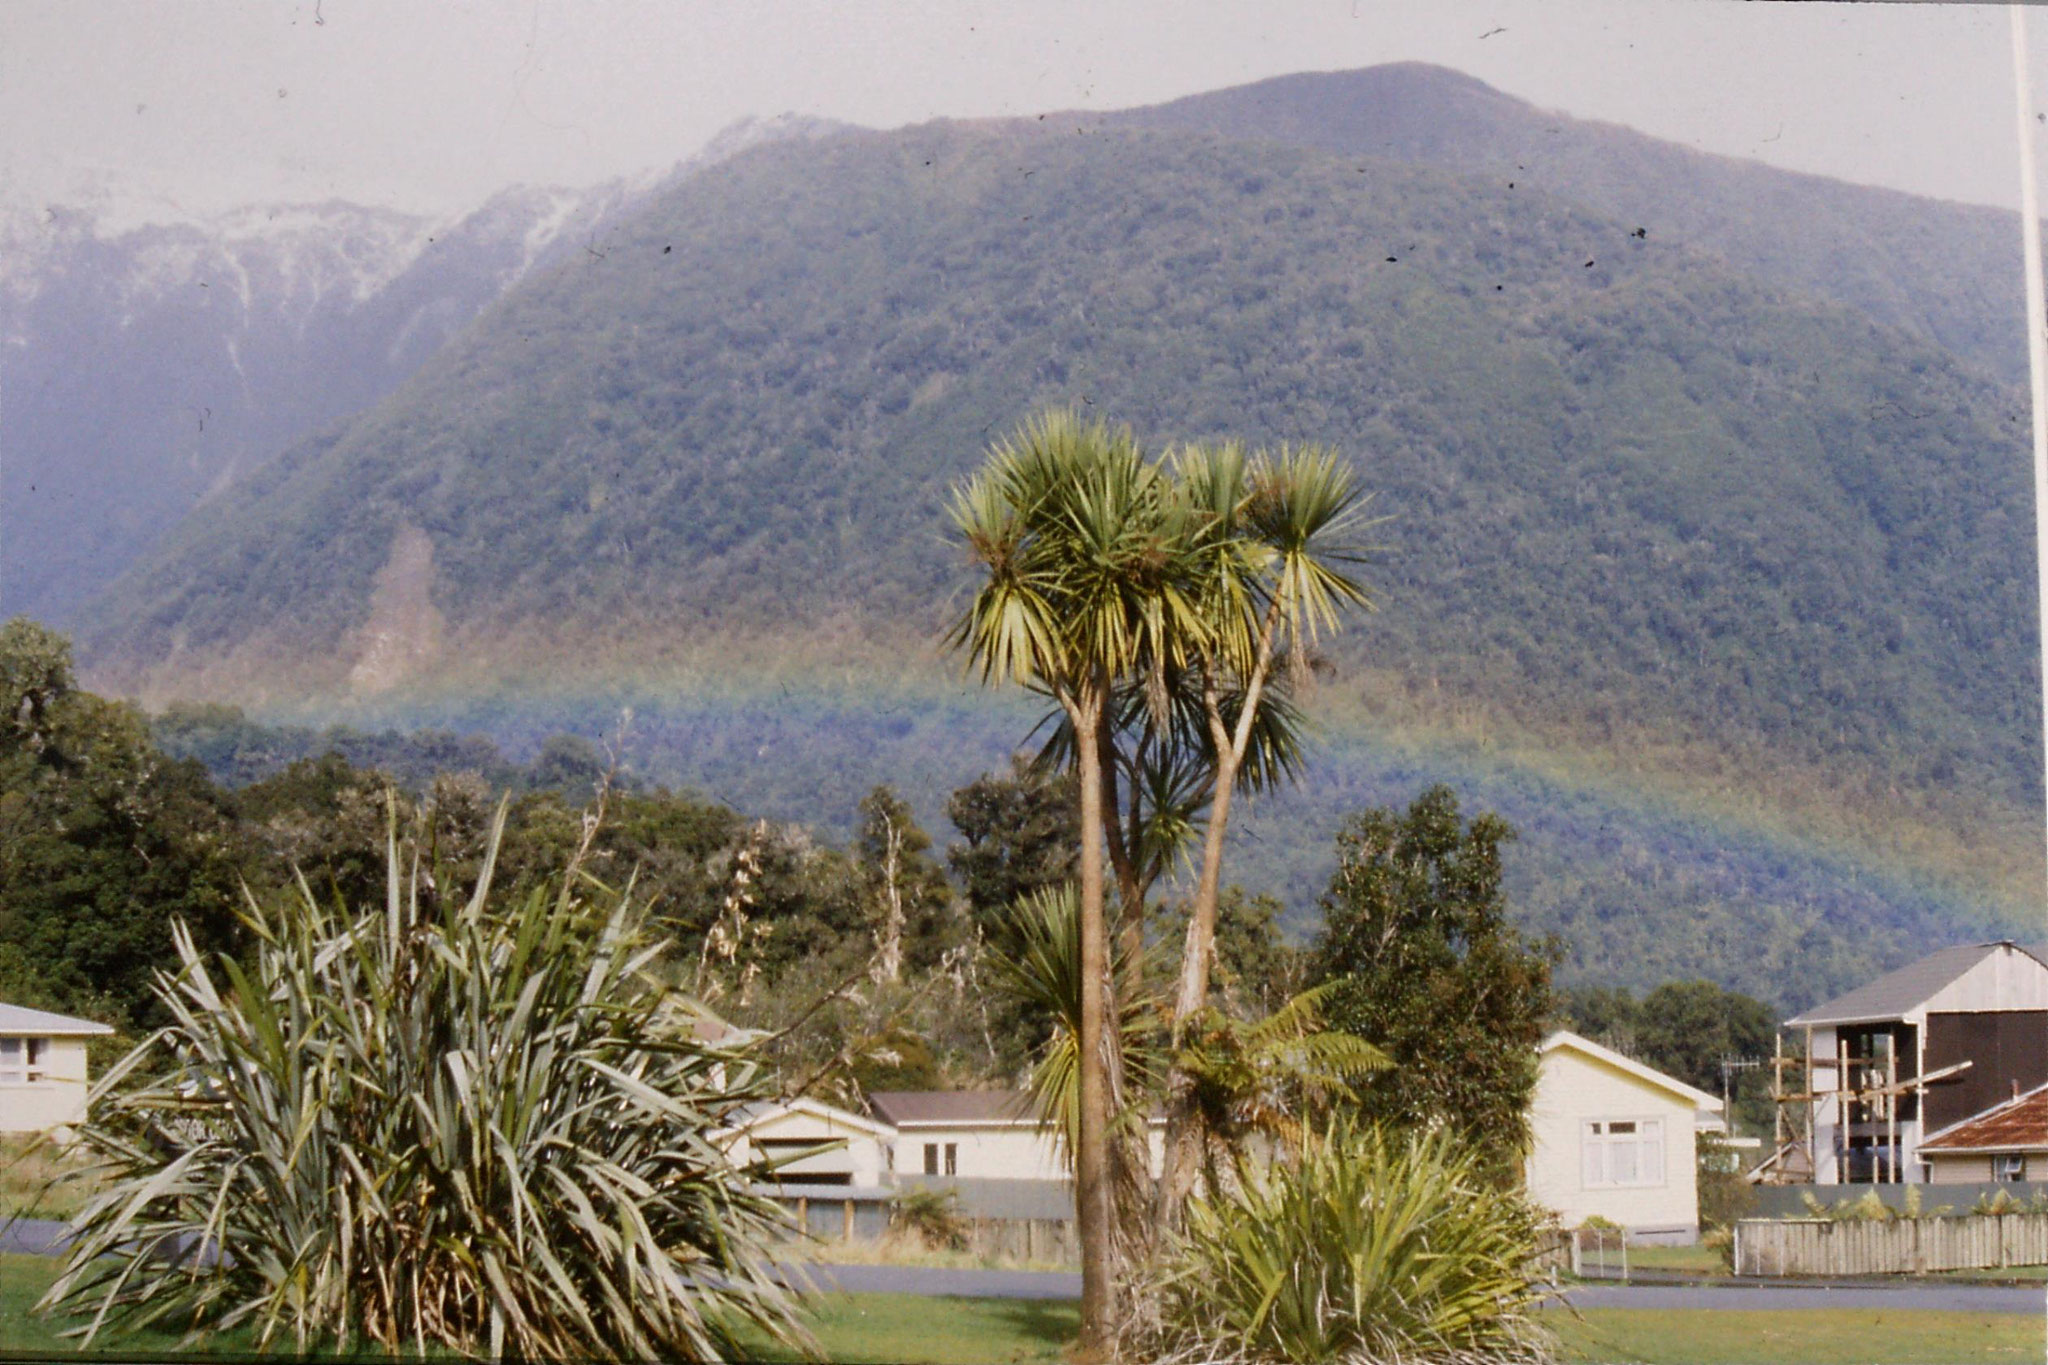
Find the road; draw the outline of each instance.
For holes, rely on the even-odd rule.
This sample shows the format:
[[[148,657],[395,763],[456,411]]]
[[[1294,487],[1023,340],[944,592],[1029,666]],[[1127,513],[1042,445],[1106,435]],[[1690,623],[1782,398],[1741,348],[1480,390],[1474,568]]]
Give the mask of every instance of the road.
[[[1567,1290],[1564,1297],[1581,1308],[1767,1310],[1840,1308],[2045,1314],[2048,1310],[2048,1289],[1928,1284],[1781,1287],[1755,1284],[1700,1287],[1660,1285],[1578,1285]],[[826,1290],[1004,1298],[1079,1299],[1081,1277],[1074,1273],[951,1269],[865,1265],[811,1265],[807,1269],[818,1288]]]
[[[1924,1281],[1911,1284],[1777,1287],[1758,1284],[1715,1286],[1632,1285],[1577,1285],[1565,1290],[1564,1297],[1580,1308],[1767,1310],[1837,1308],[2045,1314],[2048,1310],[2048,1288],[1932,1284]],[[808,1263],[784,1267],[789,1276],[824,1291],[1046,1300],[1078,1300],[1082,1281],[1077,1273]],[[0,1252],[54,1255],[64,1244],[64,1224],[41,1220],[17,1220],[0,1225]]]

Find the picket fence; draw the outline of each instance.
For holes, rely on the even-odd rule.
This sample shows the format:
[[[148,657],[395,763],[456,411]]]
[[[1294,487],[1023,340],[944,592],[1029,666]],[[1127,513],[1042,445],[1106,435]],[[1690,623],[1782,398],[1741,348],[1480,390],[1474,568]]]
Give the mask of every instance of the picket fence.
[[[1940,1216],[1891,1221],[1806,1219],[1794,1220],[1739,1220],[1735,1226],[1733,1257],[1736,1274],[1755,1276],[1806,1276],[1871,1275],[1996,1268],[2048,1264],[2048,1213]]]

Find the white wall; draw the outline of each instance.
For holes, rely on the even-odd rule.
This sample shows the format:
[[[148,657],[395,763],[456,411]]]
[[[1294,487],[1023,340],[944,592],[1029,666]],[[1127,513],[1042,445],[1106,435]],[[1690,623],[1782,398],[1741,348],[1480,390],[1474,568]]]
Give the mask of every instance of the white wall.
[[[956,1165],[951,1174],[960,1178],[1065,1181],[1069,1175],[1052,1135],[1039,1133],[1033,1126],[918,1125],[901,1127],[894,1142],[891,1169],[898,1175],[925,1175],[925,1148],[928,1143],[939,1147],[938,1175],[947,1175],[944,1159],[947,1144],[955,1147]]]
[[[1543,1054],[1531,1115],[1534,1146],[1527,1163],[1529,1195],[1537,1204],[1555,1211],[1567,1226],[1575,1226],[1595,1215],[1633,1230],[1685,1228],[1697,1231],[1694,1110],[1690,1102],[1613,1066],[1565,1047]],[[1653,1186],[1587,1187],[1583,1178],[1583,1142],[1588,1122],[1653,1119],[1662,1121],[1663,1181]]]
[[[1029,1123],[1010,1125],[908,1125],[901,1128],[895,1140],[890,1169],[898,1175],[926,1175],[925,1150],[927,1143],[938,1146],[938,1176],[946,1176],[945,1145],[955,1145],[956,1169],[950,1173],[958,1178],[1067,1181],[1071,1174],[1055,1139]],[[1148,1131],[1148,1153],[1153,1175],[1158,1176],[1163,1164],[1164,1125],[1154,1123]]]
[[[41,1079],[19,1084],[0,1085],[0,1133],[39,1132],[80,1121],[84,1116],[88,1085],[86,1043],[85,1038],[46,1038]]]
[[[791,1108],[767,1116],[731,1138],[727,1149],[735,1163],[746,1163],[765,1150],[763,1144],[785,1141],[826,1142],[843,1139],[844,1146],[788,1162],[778,1172],[784,1181],[800,1183],[806,1174],[851,1174],[851,1186],[871,1188],[883,1185],[887,1164],[884,1141],[873,1132],[838,1116]]]

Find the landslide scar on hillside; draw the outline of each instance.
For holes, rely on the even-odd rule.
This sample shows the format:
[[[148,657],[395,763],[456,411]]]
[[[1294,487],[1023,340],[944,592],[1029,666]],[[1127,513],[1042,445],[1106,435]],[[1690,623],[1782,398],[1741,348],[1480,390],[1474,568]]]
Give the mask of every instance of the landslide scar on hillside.
[[[434,573],[432,541],[417,525],[403,524],[395,535],[387,561],[377,574],[366,619],[357,632],[357,659],[349,675],[350,691],[358,696],[383,692],[425,668],[438,655],[443,641],[444,619],[432,603],[430,593]]]

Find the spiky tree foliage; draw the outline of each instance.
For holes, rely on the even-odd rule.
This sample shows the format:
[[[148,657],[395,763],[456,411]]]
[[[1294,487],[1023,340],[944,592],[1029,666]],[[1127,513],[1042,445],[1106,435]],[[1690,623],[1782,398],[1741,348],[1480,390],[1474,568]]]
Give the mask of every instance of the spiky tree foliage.
[[[1173,1035],[1177,1043],[1208,1002],[1223,851],[1234,792],[1240,784],[1269,785],[1292,774],[1299,762],[1297,721],[1292,709],[1277,704],[1276,685],[1303,679],[1308,649],[1322,634],[1336,631],[1342,609],[1371,605],[1367,589],[1350,574],[1369,554],[1355,539],[1365,501],[1349,469],[1333,451],[1318,447],[1286,447],[1249,458],[1235,445],[1186,448],[1175,457],[1178,483],[1206,529],[1196,553],[1197,575],[1190,589],[1204,627],[1186,641],[1211,784],[1200,864],[1173,1009]],[[1161,1203],[1162,1220],[1170,1224],[1193,1181],[1201,1155],[1184,1077],[1175,1079]],[[1286,678],[1274,677],[1284,660]]]
[[[1186,1362],[1512,1362],[1546,1360],[1552,1343],[1534,1315],[1543,1291],[1531,1268],[1538,1217],[1519,1197],[1494,1191],[1477,1173],[1470,1153],[1445,1129],[1409,1138],[1340,1121],[1310,1135],[1296,1159],[1255,1172],[1240,1191],[1199,1196],[1188,1204],[1184,1229],[1174,1238],[1140,1316],[1127,1325],[1133,1347],[1145,1359]]]
[[[1384,1053],[1361,1037],[1323,1028],[1321,1011],[1329,986],[1298,993],[1265,1018],[1245,1021],[1210,1006],[1191,1020],[1174,1055],[1173,1077],[1186,1088],[1176,1097],[1189,1115],[1206,1187],[1221,1192],[1244,1182],[1247,1161],[1258,1145],[1267,1153],[1301,1148],[1311,1124],[1355,1078],[1392,1065]]]
[[[1081,1000],[1076,1179],[1083,1275],[1082,1350],[1099,1353],[1108,1343],[1113,1290],[1110,1234],[1114,1216],[1107,1150],[1115,1069],[1108,1037],[1104,854],[1103,743],[1117,686],[1143,671],[1155,713],[1164,713],[1166,671],[1185,662],[1189,643],[1205,629],[1195,604],[1185,593],[1192,525],[1188,509],[1126,431],[1054,412],[1030,422],[993,449],[986,467],[953,494],[951,519],[985,580],[947,636],[989,683],[1015,682],[1048,693],[1072,725],[1080,789],[1079,958]]]
[[[346,1347],[362,1339],[384,1351],[532,1358],[731,1359],[747,1332],[804,1345],[795,1305],[771,1274],[767,1255],[785,1220],[709,1137],[765,1088],[747,1058],[696,1042],[688,1003],[661,988],[646,970],[663,946],[645,936],[642,910],[571,867],[559,884],[507,902],[491,885],[505,817],[499,810],[472,893],[463,897],[387,839],[386,897],[379,907],[322,904],[301,881],[295,898],[247,907],[253,962],[207,957],[180,928],[177,967],[157,988],[172,1021],[96,1085],[80,1139],[99,1159],[103,1188],[77,1217],[64,1269],[40,1307],[85,1319],[74,1331],[88,1345],[110,1326],[186,1329],[189,1342],[240,1329],[261,1346]]]
[[[1078,902],[1071,886],[1033,893],[1018,902],[1000,924],[999,947],[989,955],[989,984],[1031,1014],[1054,1020],[1052,1034],[1035,1058],[1028,1088],[1040,1127],[1054,1135],[1069,1160],[1078,1149],[1080,1126],[1081,993]],[[1165,1074],[1158,1027],[1160,1001],[1146,990],[1147,962],[1121,941],[1114,946],[1112,969],[1118,1020],[1113,1041],[1119,1074],[1113,1090],[1120,1100],[1110,1118],[1109,1164],[1118,1242],[1126,1251],[1147,1240],[1137,1222],[1150,1213],[1146,1120]]]

